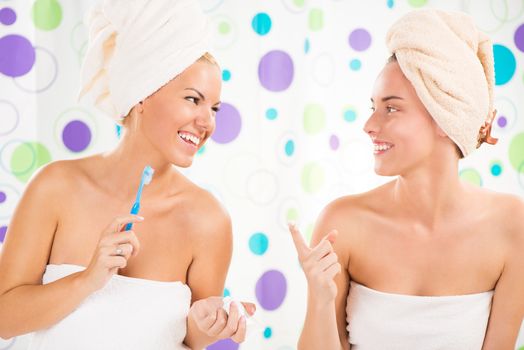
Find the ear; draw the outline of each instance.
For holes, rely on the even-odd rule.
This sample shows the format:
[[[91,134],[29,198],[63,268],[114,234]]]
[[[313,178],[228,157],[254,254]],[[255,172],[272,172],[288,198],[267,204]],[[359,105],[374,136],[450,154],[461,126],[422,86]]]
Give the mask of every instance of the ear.
[[[135,107],[138,113],[141,114],[143,113],[144,109],[143,105],[143,101],[140,101],[139,103],[135,105]]]

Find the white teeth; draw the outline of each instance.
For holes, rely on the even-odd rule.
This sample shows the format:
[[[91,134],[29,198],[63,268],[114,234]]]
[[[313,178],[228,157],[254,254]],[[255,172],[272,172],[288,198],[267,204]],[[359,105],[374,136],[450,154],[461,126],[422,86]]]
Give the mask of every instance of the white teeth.
[[[187,141],[189,141],[194,144],[199,146],[200,140],[201,139],[193,135],[185,133],[179,133],[180,137]]]
[[[390,149],[391,147],[392,149],[392,145],[386,144],[374,144],[374,149],[376,152],[379,151],[385,151]]]

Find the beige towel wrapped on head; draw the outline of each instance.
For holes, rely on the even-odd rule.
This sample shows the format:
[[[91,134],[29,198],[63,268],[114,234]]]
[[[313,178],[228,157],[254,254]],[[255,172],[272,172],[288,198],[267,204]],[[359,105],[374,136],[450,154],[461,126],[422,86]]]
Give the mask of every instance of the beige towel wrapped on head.
[[[414,87],[418,96],[428,111],[440,127],[457,145],[465,157],[477,147],[478,134],[485,121],[492,117],[493,103],[494,65],[492,43],[486,35],[478,30],[470,16],[462,13],[428,9],[412,11],[404,16],[391,27],[386,38],[387,47],[396,57],[402,71]]]
[[[81,88],[80,97],[87,95],[95,105],[116,120],[127,115],[131,108],[139,102],[152,94],[180,73],[208,51],[208,25],[206,16],[202,13],[198,1],[192,0],[99,0],[87,20],[89,28],[89,43],[81,73]]]

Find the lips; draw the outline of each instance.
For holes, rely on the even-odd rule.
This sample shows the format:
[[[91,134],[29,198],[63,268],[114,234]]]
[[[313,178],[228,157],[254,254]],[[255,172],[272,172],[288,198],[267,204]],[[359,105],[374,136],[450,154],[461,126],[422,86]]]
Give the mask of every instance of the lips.
[[[394,144],[387,142],[379,140],[374,139],[373,141],[374,151],[374,155],[386,153],[388,151],[395,146],[394,145]]]
[[[198,147],[200,144],[202,140],[202,138],[192,133],[185,131],[182,130],[178,132],[179,137],[185,142],[193,146]]]

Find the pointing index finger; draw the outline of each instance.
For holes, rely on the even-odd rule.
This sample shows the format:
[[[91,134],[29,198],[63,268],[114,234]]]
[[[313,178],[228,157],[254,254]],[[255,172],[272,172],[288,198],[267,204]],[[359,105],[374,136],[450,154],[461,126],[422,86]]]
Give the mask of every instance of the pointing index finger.
[[[289,223],[288,226],[297,252],[300,259],[302,258],[311,250],[304,239],[302,235],[294,223]]]

